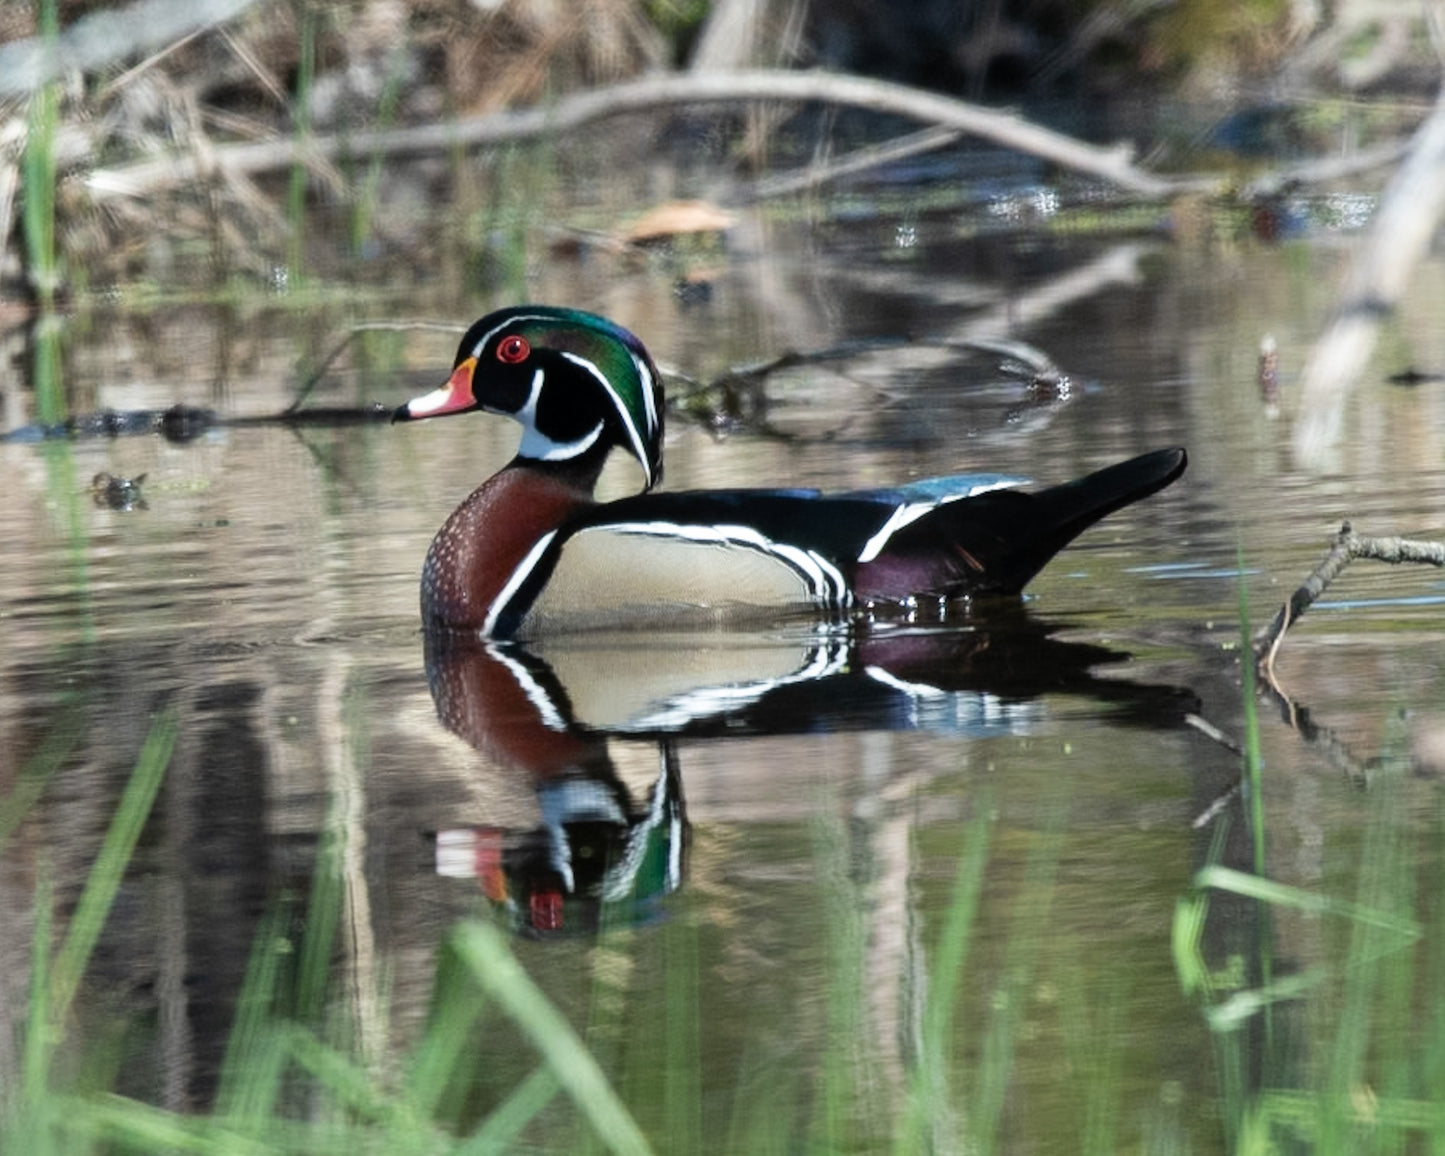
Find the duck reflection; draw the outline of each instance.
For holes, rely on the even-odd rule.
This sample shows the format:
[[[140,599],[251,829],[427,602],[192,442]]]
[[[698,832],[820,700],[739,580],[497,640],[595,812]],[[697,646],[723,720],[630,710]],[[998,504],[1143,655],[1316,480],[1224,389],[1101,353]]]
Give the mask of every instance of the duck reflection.
[[[845,632],[804,630],[772,634],[588,635],[530,645],[433,634],[426,639],[426,669],[440,722],[476,749],[499,775],[516,775],[516,791],[533,793],[541,818],[530,830],[483,826],[438,831],[437,871],[472,879],[519,933],[543,937],[592,933],[607,922],[648,923],[683,880],[688,842],[679,741],[868,730],[927,729],[969,738],[1026,733],[1046,717],[1045,694],[1066,694],[1109,704],[1114,724],[1174,728],[1194,706],[1193,696],[1177,687],[1139,683],[1095,673],[1130,657],[1115,649],[1053,637],[1058,627],[1020,611],[981,625],[899,623]],[[648,788],[636,799],[619,774],[608,743],[616,738],[657,745],[659,766]]]

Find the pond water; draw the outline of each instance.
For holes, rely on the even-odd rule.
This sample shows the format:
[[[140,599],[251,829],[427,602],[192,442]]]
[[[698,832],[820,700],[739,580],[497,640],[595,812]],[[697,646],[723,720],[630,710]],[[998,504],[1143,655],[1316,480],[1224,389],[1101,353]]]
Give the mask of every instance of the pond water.
[[[74,908],[154,717],[168,710],[179,728],[168,772],[83,984],[76,1031],[105,1050],[118,1090],[170,1108],[204,1108],[212,1096],[251,948],[276,903],[304,906],[321,847],[335,849],[342,919],[331,962],[334,1003],[377,1065],[406,1050],[426,1016],[439,943],[458,917],[487,910],[513,931],[522,964],[586,1039],[659,1151],[758,1151],[763,1128],[835,1150],[881,1150],[925,1045],[928,995],[959,986],[942,1069],[953,1137],[985,1125],[1006,1150],[1094,1150],[1224,1150],[1228,1068],[1248,1086],[1303,1084],[1318,1020],[1293,1014],[1288,1063],[1274,1068],[1255,1019],[1231,1036],[1245,1059],[1231,1068],[1199,1000],[1183,993],[1171,945],[1177,904],[1206,860],[1254,869],[1236,755],[1185,722],[1195,713],[1242,742],[1245,727],[1237,648],[1241,566],[1256,626],[1303,580],[1346,518],[1365,534],[1445,535],[1445,384],[1391,385],[1396,370],[1445,370],[1445,262],[1429,263],[1351,404],[1339,472],[1313,477],[1291,463],[1292,384],[1329,307],[1351,234],[1321,225],[1286,243],[1263,242],[1212,208],[1131,234],[1068,227],[1017,209],[941,211],[894,191],[886,201],[742,210],[726,245],[677,256],[535,248],[515,292],[479,291],[425,278],[359,299],[152,307],[95,304],[68,321],[61,339],[67,387],[78,411],[210,407],[229,420],[279,413],[303,376],[362,315],[469,320],[520,295],[602,311],[638,332],[662,365],[697,381],[789,351],[836,351],[765,377],[766,416],[726,432],[674,414],[666,442],[668,488],[770,484],[849,488],[966,469],[1061,481],[1146,449],[1186,445],[1191,467],[1175,486],[1093,528],[1034,581],[1018,613],[957,611],[940,624],[889,623],[861,640],[808,633],[596,639],[505,661],[492,654],[426,655],[417,614],[417,577],[429,539],[451,508],[514,451],[516,427],[484,416],[416,425],[228,421],[183,442],[148,436],[5,441],[0,456],[11,496],[0,508],[0,767],[10,788],[58,742],[54,768],[3,849],[5,1016],[22,1019],[37,879],[48,880],[62,925]],[[1261,698],[1267,870],[1279,882],[1352,902],[1371,825],[1383,822],[1412,848],[1406,877],[1439,878],[1437,787],[1442,583],[1438,573],[1358,562],[1290,636],[1277,667],[1293,703]],[[310,406],[392,406],[443,380],[454,333],[368,333],[328,370]],[[498,727],[531,736],[518,667],[593,728],[571,737],[593,776],[560,782],[498,755]],[[495,1016],[479,1034],[469,1113],[485,1117],[537,1063],[520,1034]],[[1218,896],[1200,950],[1215,973],[1258,976],[1261,918],[1252,901]],[[1288,910],[1273,926],[1273,969],[1343,973],[1345,934]],[[607,903],[566,901],[535,880],[570,806],[574,862],[609,868]],[[940,944],[962,859],[984,863],[966,962],[940,974]],[[1002,337],[1043,350],[1067,378],[1046,398],[966,342]],[[0,379],[8,431],[31,423],[26,335],[16,332]],[[586,1131],[559,1099],[526,1132],[540,1150],[575,1151]],[[1281,413],[1261,399],[1257,359],[1266,333],[1280,348]],[[680,701],[728,694],[723,720],[679,726]],[[100,473],[140,481],[144,506],[91,493]],[[618,461],[603,490],[625,494],[637,476]]]

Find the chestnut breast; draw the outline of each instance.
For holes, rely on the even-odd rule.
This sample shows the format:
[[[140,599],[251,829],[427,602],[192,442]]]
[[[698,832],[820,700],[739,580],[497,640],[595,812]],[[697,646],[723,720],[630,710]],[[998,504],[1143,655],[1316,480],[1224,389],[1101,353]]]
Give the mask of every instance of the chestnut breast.
[[[484,482],[454,511],[435,536],[426,557],[421,584],[422,617],[427,624],[466,629],[482,628],[492,603],[538,539],[574,513],[595,503],[589,494],[557,478],[513,464]]]

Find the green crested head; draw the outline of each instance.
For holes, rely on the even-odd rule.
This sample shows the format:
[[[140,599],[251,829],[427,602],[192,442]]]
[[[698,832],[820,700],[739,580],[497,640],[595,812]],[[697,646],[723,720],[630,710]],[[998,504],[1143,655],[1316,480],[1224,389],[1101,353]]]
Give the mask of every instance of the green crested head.
[[[524,426],[519,456],[546,461],[566,461],[619,446],[634,456],[643,468],[646,489],[659,483],[662,471],[663,393],[657,368],[637,336],[603,317],[577,310],[526,304],[497,311],[475,322],[460,342],[451,378],[445,386],[398,409],[397,419],[414,419],[479,409],[512,416]]]

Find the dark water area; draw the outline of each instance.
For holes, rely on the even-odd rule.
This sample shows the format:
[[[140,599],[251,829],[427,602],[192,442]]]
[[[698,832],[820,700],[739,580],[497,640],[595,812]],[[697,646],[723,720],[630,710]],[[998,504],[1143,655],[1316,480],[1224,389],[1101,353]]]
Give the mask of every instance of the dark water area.
[[[790,626],[749,634],[593,637],[517,651],[426,654],[417,611],[417,577],[430,537],[459,499],[515,452],[516,427],[482,415],[415,426],[220,424],[183,443],[152,435],[0,442],[7,492],[0,519],[0,785],[13,790],[50,741],[67,750],[3,848],[5,1016],[21,1019],[37,878],[49,879],[62,923],[72,910],[155,714],[172,711],[178,728],[173,759],[83,986],[75,1030],[112,1049],[118,1090],[176,1109],[205,1107],[213,1093],[247,960],[269,910],[300,921],[321,847],[337,849],[342,926],[331,961],[336,1006],[377,1063],[416,1038],[429,1001],[438,943],[457,918],[486,911],[512,931],[521,962],[589,1043],[660,1150],[744,1151],[758,1115],[810,1116],[828,1086],[853,1151],[883,1150],[919,1051],[927,992],[960,979],[956,1034],[942,1045],[961,1118],[991,1103],[978,1073],[999,1072],[998,1136],[1007,1150],[1072,1151],[1088,1107],[1107,1092],[1117,1147],[1221,1152],[1225,1078],[1201,1003],[1182,992],[1170,939],[1177,904],[1206,860],[1253,870],[1237,757],[1185,721],[1195,713],[1242,742],[1245,726],[1238,652],[1241,582],[1258,626],[1309,572],[1344,519],[1373,534],[1445,535],[1445,392],[1389,382],[1401,369],[1445,370],[1441,263],[1430,262],[1350,406],[1338,472],[1310,476],[1291,460],[1292,384],[1331,303],[1366,192],[1301,204],[1298,237],[1265,242],[1244,218],[1209,204],[1146,212],[1136,228],[1083,227],[1049,187],[1016,181],[975,209],[937,208],[932,186],[877,187],[739,212],[725,243],[642,255],[556,244],[534,221],[509,287],[480,287],[444,268],[361,296],[138,308],[97,300],[69,319],[62,337],[66,385],[76,411],[207,407],[227,419],[278,413],[352,320],[390,315],[459,322],[525,297],[604,312],[640,334],[663,367],[696,382],[788,352],[831,352],[763,377],[746,419],[730,425],[673,414],[666,442],[668,488],[771,484],[849,489],[968,469],[1058,482],[1151,448],[1186,445],[1191,467],[1178,484],[1092,529],[1037,577],[1018,609],[957,608],[941,621],[888,621],[859,637]],[[1277,671],[1293,703],[1260,699],[1268,871],[1280,883],[1349,900],[1373,823],[1416,841],[1438,823],[1441,576],[1360,562],[1285,643]],[[369,333],[329,369],[309,405],[392,406],[444,380],[455,334]],[[932,971],[959,864],[983,830],[988,843],[969,956],[961,978]],[[1257,978],[1260,913],[1252,901],[1220,896],[1201,947],[1216,973]],[[1343,966],[1338,930],[1288,911],[1273,925],[1273,965],[1289,972]],[[477,1039],[479,1117],[536,1064],[513,1029],[497,1020]],[[497,752],[536,730],[574,743],[589,774],[557,781]],[[12,330],[0,374],[6,432],[34,422],[24,330]],[[583,903],[539,883],[562,844],[603,898]],[[1005,338],[1046,354],[1061,376],[1043,391],[1010,366]],[[574,1118],[543,1115],[528,1134],[539,1150],[573,1150]],[[145,507],[114,508],[91,488],[97,474],[140,481]],[[1267,333],[1279,347],[1279,404],[1261,397],[1258,357]],[[1277,1020],[1307,1057],[1315,1024],[1303,997]],[[662,1088],[668,1078],[692,1082],[696,1119],[679,1125]],[[609,497],[637,487],[634,467],[618,461],[603,479]],[[1406,874],[1438,879],[1438,842]],[[1011,1061],[985,1054],[1005,1023]]]

